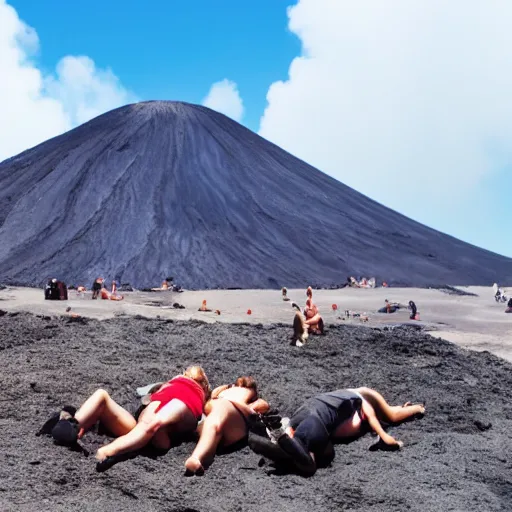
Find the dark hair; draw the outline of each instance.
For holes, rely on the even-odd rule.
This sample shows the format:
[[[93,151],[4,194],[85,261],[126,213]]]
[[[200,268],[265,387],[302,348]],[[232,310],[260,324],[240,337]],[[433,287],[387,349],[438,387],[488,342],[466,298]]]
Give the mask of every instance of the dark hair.
[[[250,376],[243,376],[238,378],[235,382],[235,386],[237,387],[241,387],[254,390],[254,396],[255,394],[253,401],[257,399],[258,395],[257,384],[254,378]]]

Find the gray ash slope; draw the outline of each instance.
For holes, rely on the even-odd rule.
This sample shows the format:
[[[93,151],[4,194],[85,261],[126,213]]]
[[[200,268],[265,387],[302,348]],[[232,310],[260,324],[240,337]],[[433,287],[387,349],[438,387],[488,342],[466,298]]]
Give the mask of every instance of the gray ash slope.
[[[147,102],[121,107],[0,164],[0,281],[29,285],[39,284],[52,275],[76,284],[89,282],[100,274],[140,287],[157,285],[167,274],[187,288],[262,288],[311,284],[327,286],[344,281],[347,275],[374,275],[395,284],[422,286],[434,284],[487,284],[497,281],[512,281],[512,260],[462,242],[417,223],[373,201],[301,161],[224,116],[201,106],[171,102]]]
[[[287,345],[290,327],[187,323],[119,317],[105,322],[7,314],[0,317],[0,387],[3,393],[0,415],[0,511],[126,511],[276,512],[349,510],[370,512],[509,511],[512,498],[512,445],[511,364],[488,353],[468,351],[413,330],[378,331],[362,327],[337,326],[301,349]],[[240,375],[251,374],[258,380],[261,395],[283,414],[289,414],[312,395],[330,389],[368,385],[381,391],[391,403],[402,404],[407,400],[426,401],[427,413],[424,418],[393,427],[390,432],[406,444],[400,452],[371,452],[367,449],[375,440],[370,434],[348,445],[337,445],[334,463],[308,480],[292,474],[278,475],[271,464],[259,465],[260,458],[245,447],[235,452],[218,456],[204,477],[185,478],[182,465],[193,449],[193,442],[184,443],[156,460],[141,456],[118,465],[102,475],[95,472],[94,459],[53,444],[50,439],[33,435],[50,414],[65,404],[78,405],[98,387],[108,389],[119,403],[133,410],[136,405],[135,387],[171,377],[193,362],[203,364],[213,386],[231,382]],[[92,432],[85,436],[84,445],[93,452],[108,438]]]

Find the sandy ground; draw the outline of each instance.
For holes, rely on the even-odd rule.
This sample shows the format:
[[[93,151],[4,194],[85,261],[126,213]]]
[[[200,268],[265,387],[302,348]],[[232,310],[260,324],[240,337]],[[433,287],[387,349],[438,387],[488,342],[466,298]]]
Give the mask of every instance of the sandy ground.
[[[212,324],[126,316],[98,321],[12,312],[0,316],[0,510],[12,512],[68,511],[113,512],[135,510],[154,512],[321,512],[335,510],[374,512],[509,511],[512,498],[512,445],[511,364],[489,353],[469,351],[409,328],[371,329],[355,324],[328,328],[327,334],[300,348],[288,345],[289,327],[218,323]],[[66,404],[77,406],[98,387],[106,388],[119,403],[132,410],[137,406],[135,387],[174,376],[191,363],[203,363],[213,386],[231,382],[242,373],[257,377],[261,395],[283,414],[289,415],[311,395],[330,389],[367,385],[380,390],[391,403],[402,404],[407,400],[426,402],[426,417],[391,428],[390,432],[405,445],[399,452],[371,452],[367,449],[375,441],[369,434],[349,444],[337,446],[334,462],[308,479],[277,468],[244,447],[228,454],[219,454],[204,477],[185,478],[182,465],[194,447],[193,442],[184,442],[162,457],[137,456],[98,475],[93,458],[54,445],[50,439],[33,435],[51,413]],[[93,453],[108,438],[90,431],[82,442]],[[90,308],[140,308],[127,302],[123,305],[97,303]],[[212,307],[215,297],[247,297],[247,293],[211,293]],[[247,318],[234,312],[231,319]],[[285,307],[276,300],[274,310]],[[331,300],[327,291],[322,300]],[[254,306],[255,301],[238,307]]]
[[[366,325],[375,326],[408,322],[410,317],[405,309],[391,315],[376,314],[377,309],[383,306],[385,298],[407,305],[409,300],[414,300],[420,312],[421,324],[426,326],[432,335],[451,341],[463,347],[478,350],[487,350],[512,362],[512,315],[504,315],[505,305],[495,303],[491,287],[467,287],[459,289],[479,295],[477,297],[452,295],[433,289],[396,288],[321,290],[314,290],[315,301],[328,324],[360,324],[359,319],[351,317],[343,321],[344,310],[369,315],[369,321]],[[79,297],[75,291],[70,291],[68,302],[44,301],[42,290],[27,288],[9,288],[0,292],[0,308],[9,311],[27,311],[38,314],[61,315],[69,305],[73,312],[85,317],[104,319],[127,315],[139,315],[151,318],[186,320],[196,319],[208,322],[218,322],[262,324],[283,323],[291,325],[294,313],[289,302],[283,302],[279,291],[267,290],[228,290],[186,291],[182,293],[162,292],[129,292],[124,294],[125,300],[118,302],[97,300],[92,302],[90,292]],[[303,306],[305,297],[304,290],[289,290],[288,296]],[[197,312],[203,298],[212,310],[220,309],[221,314]],[[172,304],[178,302],[186,309],[172,309]],[[337,304],[338,310],[333,313],[332,304]],[[246,314],[249,308],[253,314]]]

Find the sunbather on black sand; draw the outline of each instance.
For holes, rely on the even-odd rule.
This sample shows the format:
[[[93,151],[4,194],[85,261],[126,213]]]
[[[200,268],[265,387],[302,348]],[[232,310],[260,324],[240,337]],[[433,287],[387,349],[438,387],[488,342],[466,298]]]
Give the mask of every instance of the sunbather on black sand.
[[[250,435],[249,444],[252,450],[277,462],[289,461],[305,475],[310,476],[315,473],[318,461],[327,458],[331,460],[334,456],[332,442],[359,437],[370,430],[379,435],[379,441],[373,445],[375,449],[381,448],[398,449],[404,444],[387,434],[380,422],[399,423],[415,415],[424,414],[425,408],[422,404],[413,405],[409,402],[401,406],[390,406],[378,392],[372,389],[364,388],[338,390],[318,395],[310,399],[292,416],[288,427],[270,431],[271,440],[260,436]]]
[[[224,448],[234,445],[247,437],[249,428],[249,417],[257,413],[263,414],[269,410],[269,404],[258,396],[256,381],[251,377],[239,377],[233,385],[224,385],[217,388],[212,392],[211,399],[205,406],[205,412],[207,416],[203,424],[199,426],[200,438],[192,454],[185,463],[187,474],[202,474],[207,467],[212,463],[217,449],[221,443]]]
[[[98,471],[105,471],[118,461],[118,456],[138,450],[150,443],[159,450],[168,450],[171,446],[171,435],[179,433],[194,432],[202,415],[205,402],[209,397],[210,390],[208,380],[202,368],[197,365],[186,369],[184,373],[163,384],[148,397],[148,403],[137,419],[112,399],[106,390],[100,389],[93,393],[80,408],[73,417],[59,421],[52,431],[52,436],[59,444],[72,445],[99,421],[108,432],[117,437],[113,442],[100,448],[96,454]]]
[[[379,309],[378,312],[381,313],[385,313],[389,314],[394,313],[402,306],[399,303],[395,302],[389,302],[386,298],[385,302],[385,306]]]
[[[312,288],[308,287],[306,291],[307,300],[303,311],[296,303],[292,303],[292,307],[298,310],[294,318],[293,327],[294,333],[291,344],[293,345],[302,346],[307,340],[310,333],[315,334],[324,334],[324,322],[317,307],[314,303],[312,298],[313,292]]]

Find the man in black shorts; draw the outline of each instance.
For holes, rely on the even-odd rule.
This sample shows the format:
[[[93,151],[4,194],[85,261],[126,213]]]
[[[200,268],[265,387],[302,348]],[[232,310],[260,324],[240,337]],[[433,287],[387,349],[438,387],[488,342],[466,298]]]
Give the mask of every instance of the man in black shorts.
[[[255,435],[249,436],[249,445],[253,451],[277,462],[290,462],[302,473],[309,476],[314,475],[319,461],[330,462],[334,457],[332,441],[359,437],[370,429],[379,435],[379,439],[373,448],[384,447],[391,449],[398,449],[403,445],[383,430],[380,420],[392,423],[398,423],[412,416],[424,414],[425,408],[420,404],[414,405],[407,403],[402,406],[390,406],[377,391],[367,388],[357,389],[342,389],[317,395],[309,399],[291,418],[286,428],[264,418],[270,439]]]

